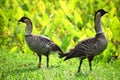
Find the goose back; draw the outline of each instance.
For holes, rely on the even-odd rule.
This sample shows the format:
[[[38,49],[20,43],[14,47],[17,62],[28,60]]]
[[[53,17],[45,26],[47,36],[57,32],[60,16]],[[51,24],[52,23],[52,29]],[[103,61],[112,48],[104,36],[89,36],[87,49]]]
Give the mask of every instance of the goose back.
[[[65,61],[66,60],[70,58],[77,57],[81,57],[86,58],[91,56],[95,56],[99,54],[105,50],[107,46],[107,41],[103,33],[99,33],[101,34],[97,34],[94,38],[90,38],[82,41],[78,43],[75,47],[65,54],[64,53],[63,56],[65,55],[66,57]]]

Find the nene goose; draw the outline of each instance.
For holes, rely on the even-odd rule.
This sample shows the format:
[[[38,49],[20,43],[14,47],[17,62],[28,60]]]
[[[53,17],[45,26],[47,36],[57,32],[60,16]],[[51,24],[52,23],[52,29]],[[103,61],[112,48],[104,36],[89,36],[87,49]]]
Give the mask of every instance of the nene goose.
[[[101,53],[106,49],[107,45],[107,41],[101,27],[101,18],[104,14],[108,13],[102,9],[100,9],[95,13],[95,17],[94,20],[95,26],[96,36],[94,38],[90,38],[82,41],[78,43],[75,47],[67,52],[61,56],[62,57],[60,58],[65,57],[64,61],[69,59],[71,58],[78,57],[82,58],[80,60],[79,68],[78,66],[78,72],[80,72],[81,67],[82,63],[85,58],[88,58],[90,70],[92,70],[92,64],[91,62],[95,56]]]
[[[32,51],[36,53],[37,53],[37,54],[39,58],[39,62],[38,66],[40,69],[41,65],[41,59],[42,61],[41,56],[42,55],[43,55],[47,57],[47,65],[45,66],[49,67],[49,55],[51,51],[59,51],[61,54],[59,54],[60,56],[63,52],[59,46],[57,45],[52,41],[46,37],[44,36],[35,35],[31,34],[32,32],[32,23],[30,19],[26,17],[22,17],[18,22],[21,22],[26,23],[27,26],[25,32],[25,39],[27,43],[27,44]]]

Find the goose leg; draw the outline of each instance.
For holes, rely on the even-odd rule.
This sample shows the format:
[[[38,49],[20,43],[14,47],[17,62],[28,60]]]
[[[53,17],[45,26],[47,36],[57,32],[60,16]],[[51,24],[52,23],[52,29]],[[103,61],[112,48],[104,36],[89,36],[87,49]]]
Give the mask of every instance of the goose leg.
[[[47,69],[49,66],[49,56],[47,54],[46,58],[47,56]]]
[[[39,62],[38,67],[41,68],[41,55],[39,55]]]
[[[80,61],[80,63],[78,68],[78,72],[80,72],[81,67],[83,60],[82,58]]]
[[[89,63],[90,71],[92,71],[92,64],[90,60],[89,59]]]
[[[89,57],[91,58],[88,58],[89,62],[90,71],[92,71],[92,63],[93,57]]]

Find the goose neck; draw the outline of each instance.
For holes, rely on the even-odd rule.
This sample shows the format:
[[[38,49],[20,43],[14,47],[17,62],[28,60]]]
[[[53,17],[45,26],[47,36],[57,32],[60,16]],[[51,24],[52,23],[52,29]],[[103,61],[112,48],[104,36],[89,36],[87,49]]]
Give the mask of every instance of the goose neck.
[[[95,30],[97,34],[102,33],[103,33],[101,25],[101,15],[100,14],[96,14],[95,17],[94,22],[95,20]]]

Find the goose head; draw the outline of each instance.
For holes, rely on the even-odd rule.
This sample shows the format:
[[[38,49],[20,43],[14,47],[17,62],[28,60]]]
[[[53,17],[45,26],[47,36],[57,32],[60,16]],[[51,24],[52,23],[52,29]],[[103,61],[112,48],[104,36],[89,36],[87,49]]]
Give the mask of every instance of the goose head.
[[[108,13],[108,12],[102,9],[100,9],[94,14],[96,15],[100,15],[101,17],[105,14]]]
[[[28,23],[29,21],[31,24],[31,20],[30,19],[26,17],[22,17],[19,21],[18,19],[18,22]]]

